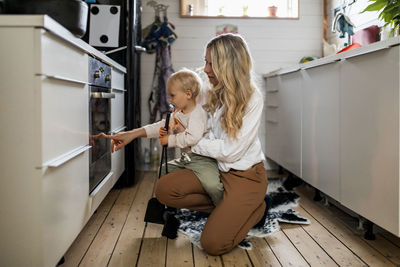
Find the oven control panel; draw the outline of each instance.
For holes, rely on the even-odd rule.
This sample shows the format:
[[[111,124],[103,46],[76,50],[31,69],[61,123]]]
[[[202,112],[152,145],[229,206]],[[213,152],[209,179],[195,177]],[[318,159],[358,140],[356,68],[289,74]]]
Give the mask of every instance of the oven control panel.
[[[105,87],[110,88],[111,86],[111,67],[108,65],[92,57],[89,57],[89,83],[93,85]]]

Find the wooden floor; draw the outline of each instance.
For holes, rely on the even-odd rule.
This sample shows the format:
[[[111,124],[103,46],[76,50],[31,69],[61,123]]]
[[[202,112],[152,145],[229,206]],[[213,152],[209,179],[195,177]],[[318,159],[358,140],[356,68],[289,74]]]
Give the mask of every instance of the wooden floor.
[[[106,266],[166,266],[170,267],[203,266],[356,266],[400,266],[400,239],[380,229],[374,241],[368,241],[363,238],[361,233],[356,229],[357,221],[332,205],[325,206],[312,200],[313,194],[313,189],[302,185],[295,190],[301,195],[300,205],[296,209],[301,215],[310,219],[311,225],[299,225],[281,224],[281,230],[265,238],[252,238],[253,249],[248,251],[237,248],[227,254],[220,257],[209,256],[191,244],[186,236],[181,234],[176,240],[168,240],[161,236],[162,226],[155,224],[143,222],[144,215],[148,200],[152,195],[156,176],[156,172],[145,172],[140,174],[135,185],[131,188],[113,189],[107,196],[65,255],[65,263],[60,266],[93,266],[97,267]]]

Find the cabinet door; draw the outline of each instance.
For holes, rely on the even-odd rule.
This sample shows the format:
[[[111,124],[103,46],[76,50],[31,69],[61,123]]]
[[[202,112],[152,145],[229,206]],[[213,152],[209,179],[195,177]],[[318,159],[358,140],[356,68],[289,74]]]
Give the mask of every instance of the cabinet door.
[[[112,68],[112,90],[115,95],[115,99],[112,99],[111,106],[111,124],[112,134],[115,134],[121,131],[125,130],[125,112],[124,108],[125,94],[126,91],[124,85],[124,74]],[[112,171],[114,174],[115,181],[119,178],[125,169],[125,150],[124,148],[116,152],[112,153]]]
[[[279,108],[278,116],[279,134],[280,154],[279,156],[280,160],[279,164],[301,178],[301,107],[302,103],[301,84],[301,75],[299,71],[278,76],[279,91],[278,94],[278,110]]]
[[[393,233],[399,235],[399,102],[399,46],[347,59],[341,63],[340,120],[340,130],[341,142],[340,146],[341,184],[341,201],[344,205],[380,226]]]
[[[54,266],[72,243],[86,223],[89,217],[88,201],[89,187],[89,151],[82,153],[65,163],[57,167],[50,168],[46,168],[42,180],[42,202],[44,216],[43,223],[43,244],[45,263],[43,266]]]
[[[339,63],[332,63],[302,71],[302,89],[303,93],[302,116],[302,179],[331,197],[340,200],[339,153]]]

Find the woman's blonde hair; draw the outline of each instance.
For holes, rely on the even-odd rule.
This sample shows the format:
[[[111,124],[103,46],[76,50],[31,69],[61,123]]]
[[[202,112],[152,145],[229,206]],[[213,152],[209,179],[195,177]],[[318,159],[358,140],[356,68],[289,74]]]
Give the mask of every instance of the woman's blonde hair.
[[[201,86],[201,81],[199,77],[195,72],[185,68],[176,72],[171,75],[167,82],[167,89],[173,83],[178,82],[178,86],[179,85],[181,90],[185,92],[188,90],[191,91],[193,100],[199,94]]]
[[[227,134],[228,138],[237,139],[237,135],[243,124],[243,118],[246,112],[247,104],[256,88],[252,80],[251,70],[252,68],[252,60],[246,43],[241,36],[232,34],[223,34],[212,39],[207,45],[206,49],[210,52],[211,64],[215,76],[218,81],[208,92],[207,101],[203,107],[213,115],[218,107],[225,106],[221,118],[221,127]]]

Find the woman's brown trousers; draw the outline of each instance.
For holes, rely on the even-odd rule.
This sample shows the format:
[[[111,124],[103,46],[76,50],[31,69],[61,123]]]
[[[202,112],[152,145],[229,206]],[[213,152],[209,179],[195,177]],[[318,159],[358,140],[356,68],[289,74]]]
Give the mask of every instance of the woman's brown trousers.
[[[244,171],[232,170],[228,172],[220,172],[224,190],[223,200],[215,207],[199,181],[192,171],[185,169],[173,172],[161,177],[157,184],[155,194],[158,200],[162,203],[168,206],[178,208],[186,208],[192,210],[207,212],[211,213],[203,230],[200,242],[204,250],[211,255],[220,255],[230,251],[240,242],[245,238],[248,232],[263,216],[266,206],[264,200],[267,188],[267,181],[266,172],[263,163],[258,163],[248,170]]]

